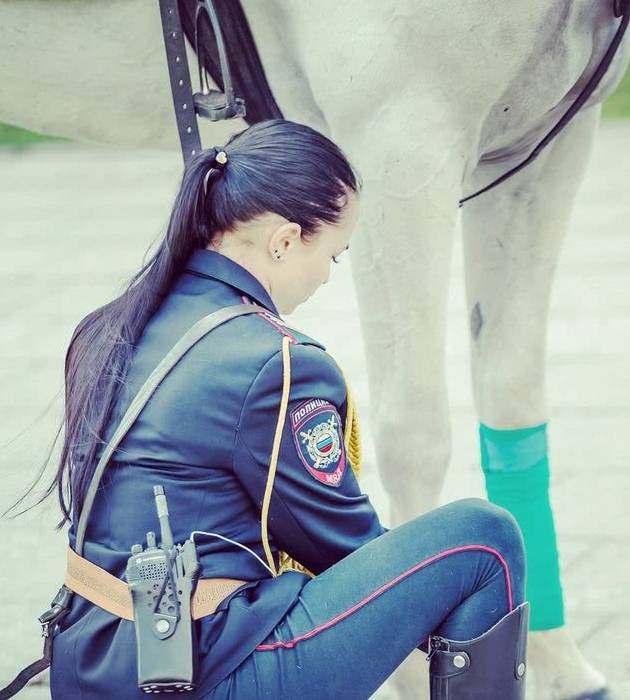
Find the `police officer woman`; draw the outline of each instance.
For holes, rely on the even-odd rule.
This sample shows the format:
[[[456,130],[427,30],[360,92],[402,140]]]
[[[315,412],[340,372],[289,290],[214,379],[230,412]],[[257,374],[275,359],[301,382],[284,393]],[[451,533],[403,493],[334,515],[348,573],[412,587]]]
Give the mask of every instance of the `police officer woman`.
[[[160,688],[159,683],[139,690],[134,625],[117,586],[123,585],[131,546],[157,527],[152,487],[160,483],[167,495],[174,542],[194,541],[208,595],[195,601],[196,671],[189,697],[213,699],[296,698],[368,698],[417,646],[430,655],[431,698],[523,699],[528,603],[524,601],[525,565],[521,533],[510,513],[480,498],[466,498],[436,509],[392,530],[383,527],[356,477],[356,444],[350,439],[356,417],[342,372],[320,343],[286,326],[280,315],[290,313],[327,281],[331,264],[348,248],[358,214],[359,181],[338,146],[311,128],[285,120],[269,120],[233,136],[224,148],[203,150],[185,171],[163,242],[120,297],[87,316],[76,329],[67,354],[65,438],[56,483],[73,550],[76,544],[78,519],[95,466],[139,388],[178,339],[199,320],[217,310],[240,305],[255,313],[232,318],[201,338],[164,377],[111,457],[95,496],[81,552],[69,564],[68,584],[77,591],[53,641],[51,686],[53,699],[139,698]],[[290,567],[291,557],[305,568]]]

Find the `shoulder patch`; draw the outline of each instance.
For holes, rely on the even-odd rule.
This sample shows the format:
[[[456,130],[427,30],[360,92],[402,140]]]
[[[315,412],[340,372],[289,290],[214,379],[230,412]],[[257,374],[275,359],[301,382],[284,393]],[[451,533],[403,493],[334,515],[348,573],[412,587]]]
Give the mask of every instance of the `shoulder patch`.
[[[311,476],[325,485],[339,487],[346,467],[346,458],[340,417],[334,405],[322,399],[314,398],[303,402],[290,413],[292,432],[298,455]]]

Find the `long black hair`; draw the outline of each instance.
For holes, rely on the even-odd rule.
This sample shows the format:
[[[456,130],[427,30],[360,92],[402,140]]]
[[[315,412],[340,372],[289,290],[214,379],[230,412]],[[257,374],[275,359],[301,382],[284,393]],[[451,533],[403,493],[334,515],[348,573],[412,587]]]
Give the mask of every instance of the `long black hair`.
[[[56,475],[37,504],[57,490],[63,518],[58,527],[78,516],[93,472],[95,457],[120,388],[124,382],[136,344],[148,321],[166,295],[193,251],[212,242],[217,233],[228,233],[243,223],[271,211],[300,225],[304,237],[316,235],[322,223],[333,225],[339,222],[349,191],[358,192],[361,187],[360,179],[341,150],[325,136],[305,125],[281,119],[259,122],[234,136],[221,149],[227,154],[228,162],[224,168],[215,167],[216,148],[206,149],[197,154],[185,170],[177,193],[165,236],[146,264],[132,277],[124,292],[114,300],[90,313],[79,323],[72,336],[65,358],[65,408],[62,426],[64,437]],[[205,193],[204,178],[209,173]]]

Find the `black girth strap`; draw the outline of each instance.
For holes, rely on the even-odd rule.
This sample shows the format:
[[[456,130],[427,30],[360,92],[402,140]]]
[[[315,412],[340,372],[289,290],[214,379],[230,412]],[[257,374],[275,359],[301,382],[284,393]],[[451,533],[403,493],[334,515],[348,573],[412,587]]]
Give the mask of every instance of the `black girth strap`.
[[[574,102],[551,130],[539,143],[525,160],[486,186],[475,193],[459,200],[459,208],[463,207],[464,203],[490,190],[503,182],[532,162],[540,153],[571,120],[595,89],[606,72],[615,55],[627,28],[630,17],[630,0],[613,0],[613,10],[615,17],[622,17],[621,22],[605,55],[590,79]]]

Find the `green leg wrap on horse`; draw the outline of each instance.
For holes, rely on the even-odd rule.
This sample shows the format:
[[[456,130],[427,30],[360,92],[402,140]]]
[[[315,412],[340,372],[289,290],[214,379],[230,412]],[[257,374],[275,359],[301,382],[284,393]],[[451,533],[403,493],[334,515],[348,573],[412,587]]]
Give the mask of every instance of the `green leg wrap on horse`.
[[[559,627],[564,624],[564,608],[554,521],[549,498],[549,466],[547,452],[546,424],[523,429],[499,430],[481,424],[479,429],[482,465],[488,499],[512,513],[521,528],[526,550],[527,572],[526,597],[531,607],[529,630],[545,630]]]

